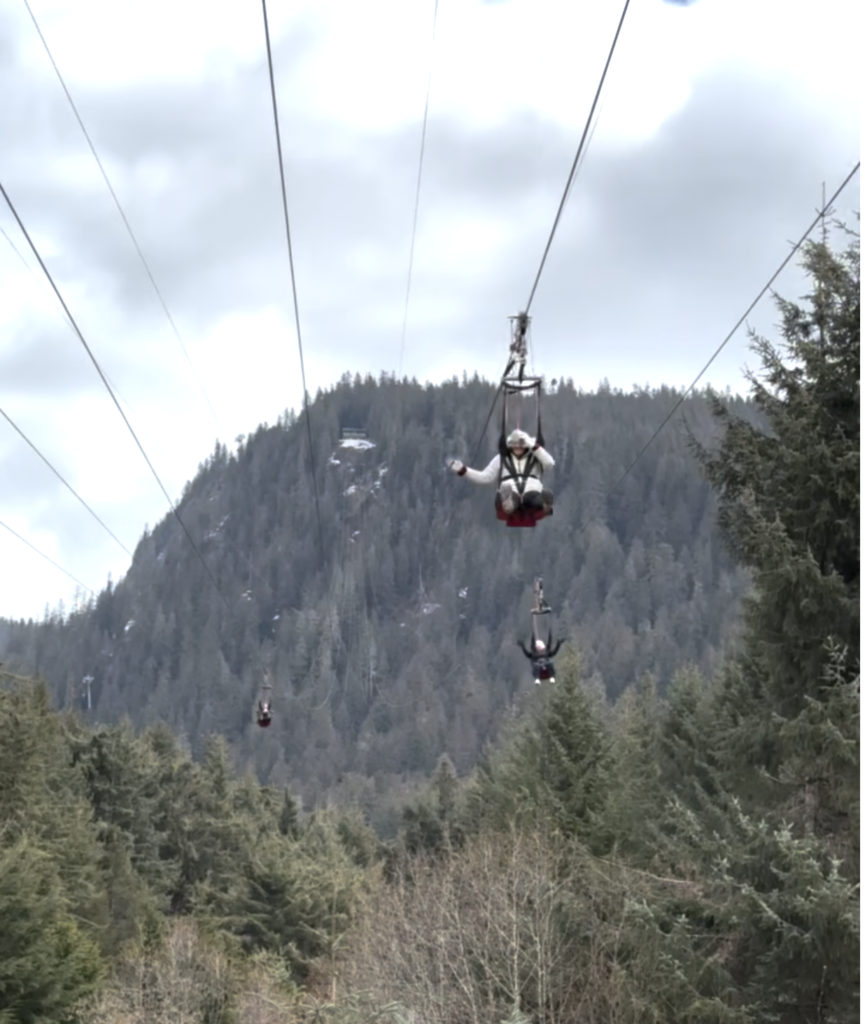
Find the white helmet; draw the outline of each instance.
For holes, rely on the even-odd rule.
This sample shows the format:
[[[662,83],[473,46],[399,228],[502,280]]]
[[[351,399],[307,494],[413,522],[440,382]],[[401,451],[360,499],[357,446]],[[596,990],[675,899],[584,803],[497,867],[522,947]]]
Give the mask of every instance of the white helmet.
[[[530,438],[525,432],[519,429],[514,429],[507,438],[507,446],[510,450],[516,446],[521,445],[526,448],[531,447]]]
[[[539,639],[535,641],[535,647],[537,652],[543,652],[546,648],[545,643]]]

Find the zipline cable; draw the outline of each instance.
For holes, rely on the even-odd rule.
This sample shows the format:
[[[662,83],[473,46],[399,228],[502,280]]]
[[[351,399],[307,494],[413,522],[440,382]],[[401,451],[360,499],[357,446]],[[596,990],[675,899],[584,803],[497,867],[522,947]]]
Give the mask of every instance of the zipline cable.
[[[46,560],[85,590],[95,597],[96,595],[94,591],[67,570],[61,566],[33,544],[0,519],[0,525],[23,543],[29,547],[36,553]]]
[[[433,18],[432,37],[430,45],[430,55],[422,129],[411,238],[401,341],[397,376],[401,377],[407,329],[407,324],[412,278],[414,256],[422,179],[422,175],[428,119],[429,104],[433,69],[433,50],[434,46],[437,20],[438,0],[435,0]]]
[[[0,225],[0,234],[4,237],[34,281],[38,281],[39,285],[49,289],[44,277],[40,277],[28,262],[4,229]],[[51,306],[63,323],[74,335],[76,331],[56,301],[56,296],[53,292],[49,292],[51,296]],[[119,389],[115,382],[106,371],[106,378],[121,402],[131,414],[136,415],[135,409]]]
[[[40,279],[36,272],[26,259],[4,228],[0,225],[0,233],[5,239],[29,274],[40,286],[44,285],[44,277]],[[54,300],[57,297],[52,294],[52,308],[60,315],[64,322],[70,329],[74,331],[65,315],[63,313],[61,308],[57,306]]]
[[[46,464],[99,523],[112,537],[131,558],[133,555],[102,521],[77,492],[68,483],[44,455],[1,408],[0,415],[4,416],[13,428],[20,434],[23,439]],[[40,285],[45,284],[44,276],[40,278],[17,247],[6,231],[0,225],[0,233],[5,239],[33,279],[39,281]],[[133,415],[136,411],[120,391],[116,384],[106,372],[105,376],[120,401]],[[64,324],[74,335],[75,328],[56,301],[52,301],[52,309],[56,311]],[[56,295],[51,291],[52,300],[56,300]]]
[[[168,321],[185,357],[218,428],[222,429],[219,419],[194,365],[176,324],[124,211],[86,127],[50,49],[28,0],[23,0],[28,12],[71,108],[104,180],[115,206]]]
[[[0,225],[0,233],[5,239],[18,257],[22,264],[34,280],[39,282],[40,286],[45,284],[44,277],[40,279],[33,269],[5,230]],[[134,408],[120,391],[116,384],[106,372],[106,377],[120,400],[130,412],[135,413]],[[52,293],[52,306],[67,328],[75,334],[74,328],[60,307],[53,301],[57,297]]]
[[[317,484],[315,470],[315,460],[311,427],[309,401],[306,383],[296,282],[291,239],[282,147],[281,143],[273,61],[266,0],[262,0],[262,6],[270,85],[279,168],[284,217],[292,290],[295,321],[299,352],[304,406],[306,414],[311,473],[320,546],[323,559],[325,550]]]
[[[484,425],[473,453],[471,461],[471,465],[475,464],[486,434],[489,424],[491,421],[499,396],[502,392],[504,386],[500,383],[497,388]]]
[[[296,284],[285,183],[284,164],[279,125],[272,54],[266,4],[266,0],[262,0],[265,35],[283,203],[295,315],[307,425],[313,487],[320,545],[324,553],[323,532],[315,472],[315,461],[310,419],[309,399],[306,383]],[[121,408],[105,375],[86,341],[33,242],[25,228],[5,188],[0,182],[0,190],[62,306],[70,325],[83,345],[164,495],[223,603],[228,605],[202,555],[186,527],[128,419]],[[70,104],[106,182],[115,204],[179,340],[179,334],[134,235],[91,140],[30,7],[25,0],[28,10]]]
[[[606,100],[601,104],[601,110],[591,127],[586,144],[586,149],[576,168],[577,175],[585,159],[587,150],[591,143],[600,120]],[[535,375],[534,354],[530,325],[527,331],[528,350],[530,354],[532,369],[532,374]]]
[[[621,31],[631,0],[626,0],[624,5],[609,53],[606,60],[580,141],[549,237],[527,302],[524,309],[525,314],[529,312],[533,299],[565,205],[573,184],[585,145],[589,137],[590,129],[603,86]]]
[[[222,596],[217,583],[203,556],[194,541],[169,494],[120,404],[100,365],[89,346],[29,234],[1,181],[0,190],[17,223],[59,300],[70,323],[93,364],[112,400],[167,501],[173,513],[217,591]]]
[[[584,155],[584,150],[593,137],[597,126],[597,121],[593,122],[594,116],[608,70],[614,53],[631,0],[626,0],[617,27],[599,82],[558,209],[524,312],[528,314],[565,205]],[[482,432],[472,457],[472,463],[475,463],[503,386],[500,382],[496,392]]]
[[[25,258],[13,241],[4,228],[0,224],[0,232],[23,264],[35,278],[35,273],[27,262]]]
[[[130,423],[119,404],[106,375],[95,358],[63,298],[52,277],[21,220],[8,194],[0,182],[0,191],[5,199],[19,227],[22,232],[41,267],[52,288],[54,293],[59,301],[65,315],[64,318],[70,327],[84,346],[111,397],[118,409],[125,423],[143,456],[146,462],[170,506],[173,513],[203,566],[221,601],[228,608],[229,606],[205,560],[193,539],[174,504],[171,500],[163,484]],[[48,461],[29,440],[11,419],[3,412],[4,416],[16,430],[61,480],[91,513],[109,533],[111,532],[82,499],[60,475]],[[95,595],[95,592],[69,573],[28,541],[22,537],[4,523],[0,522],[9,532],[13,533],[16,537],[54,565],[58,569],[66,574],[71,579],[90,593]],[[117,205],[120,213],[134,242],[135,242],[134,236],[120,206],[116,196],[113,191],[102,166],[83,125],[79,119],[79,123],[91,146],[91,150],[106,179],[106,183],[111,191]],[[12,248],[30,272],[34,272],[27,262],[12,240],[4,230],[0,228],[4,236]],[[298,339],[300,344],[299,320],[297,312],[296,289],[295,291],[295,313],[298,324]],[[318,515],[319,536],[322,540],[321,520]],[[257,654],[257,659],[262,668],[264,667],[259,651]],[[146,269],[146,262],[141,252],[136,243],[135,243]],[[312,459],[312,440],[310,431],[309,435],[311,459]],[[280,169],[282,175],[282,169],[281,146],[280,149]],[[303,372],[303,355],[301,346],[301,368]],[[67,96],[74,110],[74,105],[67,91]],[[290,236],[289,237],[289,256],[291,262],[291,257]],[[307,403],[307,425],[309,431],[308,405]],[[316,510],[318,514],[318,499],[316,493]],[[151,275],[151,279],[158,294],[158,289]],[[292,281],[294,285],[293,262],[292,264]],[[304,377],[304,392],[306,397],[305,375]],[[283,184],[283,198],[285,201],[284,182]],[[124,551],[131,556],[131,554],[124,546]],[[287,224],[287,207],[284,203],[286,210],[286,226]],[[121,545],[123,547],[122,543],[112,534],[111,534]],[[279,146],[278,126],[277,124],[277,137]],[[268,53],[270,57],[269,41],[268,39]],[[315,479],[313,475],[313,485],[315,488]],[[170,320],[170,315],[166,308],[166,312]],[[171,325],[174,327],[173,320]],[[210,410],[213,412],[212,405]],[[59,78],[60,73],[57,71]]]
[[[45,464],[99,524],[116,542],[131,559],[133,553],[125,546],[81,496],[65,479],[46,457],[2,408],[0,406],[0,414],[21,437]]]
[[[670,411],[620,477],[609,489],[598,504],[599,509],[627,477],[640,459],[678,410],[717,357],[732,338],[792,259],[835,201],[860,169],[860,161],[853,168],[829,200],[823,207],[794,246],[736,323]],[[593,513],[584,523],[577,532],[582,533],[597,517],[597,513]]]

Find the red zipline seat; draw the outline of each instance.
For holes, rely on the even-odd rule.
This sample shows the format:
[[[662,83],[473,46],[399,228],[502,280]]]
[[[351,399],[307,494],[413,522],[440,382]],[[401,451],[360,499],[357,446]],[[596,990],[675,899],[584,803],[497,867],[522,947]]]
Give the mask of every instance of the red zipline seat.
[[[533,528],[537,522],[546,517],[548,513],[542,510],[519,508],[511,513],[507,513],[498,505],[496,509],[497,518],[506,522],[508,527],[529,527]]]
[[[497,494],[495,505],[497,518],[505,522],[508,527],[522,527],[533,528],[537,522],[552,514],[553,510],[519,507],[514,512],[508,513],[503,510],[500,498]],[[550,493],[550,502],[553,497]]]

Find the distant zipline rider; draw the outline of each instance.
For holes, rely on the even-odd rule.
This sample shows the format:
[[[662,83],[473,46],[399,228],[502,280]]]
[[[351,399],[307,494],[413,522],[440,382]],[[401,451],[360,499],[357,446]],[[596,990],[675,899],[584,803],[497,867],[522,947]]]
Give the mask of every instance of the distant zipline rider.
[[[511,317],[511,338],[507,366],[500,385],[503,397],[499,452],[483,471],[467,467],[459,459],[449,459],[446,464],[453,472],[477,484],[497,483],[496,516],[512,527],[534,527],[536,522],[553,513],[553,495],[543,484],[543,472],[556,464],[544,446],[540,405],[542,378],[525,376],[529,317],[524,313]],[[535,393],[537,408],[537,426],[535,439],[519,428],[519,413],[517,417],[517,428],[508,432],[508,399],[516,396],[519,401],[527,390]]]
[[[267,727],[271,724],[272,718],[272,714],[269,701],[260,701],[258,702],[256,720],[259,727]]]
[[[535,684],[539,686],[542,681],[555,682],[555,668],[553,660],[563,642],[559,640],[553,644],[551,629],[545,642],[539,639],[532,639],[532,650],[527,649],[521,640],[518,643],[526,657],[530,659],[533,676]]]
[[[531,612],[532,618],[532,630],[531,649],[527,648],[522,641],[517,641],[525,656],[530,659],[535,684],[539,686],[542,681],[555,682],[555,668],[553,659],[562,645],[561,639],[553,645],[551,624],[548,628],[546,643],[540,639],[538,623],[540,615],[552,616],[552,610],[545,600],[543,593],[543,581],[540,577],[535,580],[534,588],[535,596],[535,604]]]
[[[258,726],[264,728],[269,727],[272,720],[272,713],[270,697],[269,695],[272,689],[272,685],[268,682],[262,685],[262,686],[256,709],[256,722]]]

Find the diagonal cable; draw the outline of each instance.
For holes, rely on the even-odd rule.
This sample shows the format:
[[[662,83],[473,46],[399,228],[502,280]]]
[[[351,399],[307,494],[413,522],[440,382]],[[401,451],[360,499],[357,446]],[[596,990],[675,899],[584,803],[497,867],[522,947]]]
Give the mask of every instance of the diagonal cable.
[[[295,273],[291,240],[283,155],[281,143],[273,61],[266,0],[262,0],[264,27],[276,140],[285,228],[288,252],[295,320],[299,351],[304,405],[306,414],[311,473],[320,546],[323,557],[325,550],[317,484],[315,470],[315,460],[311,427],[309,401],[306,383]]]
[[[625,2],[610,50],[607,57],[582,135],[579,144],[546,247],[524,311],[528,313],[532,303],[540,278],[568,197],[571,190],[586,142],[589,137],[590,128],[603,86],[621,31],[631,0],[625,0]]]
[[[92,595],[96,596],[94,591],[79,580],[29,541],[18,533],[4,522],[0,519],[0,525],[14,536],[71,579],[77,584]]]
[[[222,596],[215,579],[203,556],[195,543],[143,446],[121,406],[102,369],[77,324],[32,239],[28,233],[1,181],[0,190],[17,223],[59,300],[71,324],[135,442],[153,476],[166,499],[174,515],[218,592]]]
[[[99,524],[116,542],[130,558],[134,556],[129,550],[110,529],[80,495],[65,479],[47,458],[25,434],[4,410],[0,406],[0,414],[12,427],[62,483],[73,495]]]
[[[217,426],[221,430],[221,425],[213,406],[193,363],[175,322],[130,224],[79,112],[28,1],[23,0],[33,23],[66,97],[109,191],[121,219],[168,321],[186,359]]]
[[[492,403],[483,428],[472,456],[471,465],[475,464],[486,434],[488,427],[493,415],[498,398],[504,386],[500,383],[495,392]]]
[[[414,256],[422,179],[422,175],[428,119],[429,104],[433,69],[433,50],[435,39],[438,4],[438,0],[435,0],[433,18],[432,37],[430,45],[430,58],[421,136],[421,140],[411,238],[403,321],[398,369],[398,377],[401,376],[407,329],[407,324],[412,278]]]
[[[616,31],[594,98],[553,225],[529,298],[524,311],[527,315],[532,302],[556,231],[565,205],[584,155],[584,150],[593,137],[597,126],[597,121],[592,122],[606,76],[628,9],[630,0],[626,0]],[[495,408],[495,404],[502,389],[501,383],[496,392],[482,432],[472,458],[472,463],[476,460]]]
[[[4,228],[0,224],[0,232],[23,264],[35,278],[34,272],[22,254]]]
[[[670,411],[620,477],[609,489],[599,503],[598,507],[602,506],[627,477],[640,459],[678,410],[717,357],[729,342],[795,255],[820,221],[859,170],[861,162],[857,162],[855,166],[847,176],[830,199],[823,207],[779,266],[748,307]],[[578,532],[582,533],[597,516],[596,512],[587,519]]]
[[[0,234],[4,237],[20,260],[25,268],[34,280],[38,280],[41,286],[44,282],[44,278],[39,279],[37,274],[27,261],[5,230],[0,225]],[[106,378],[118,396],[120,400],[131,412],[135,412],[134,408],[120,391],[116,384],[106,372]],[[58,313],[64,324],[75,334],[75,329],[69,321],[59,306],[52,302],[52,308]]]

